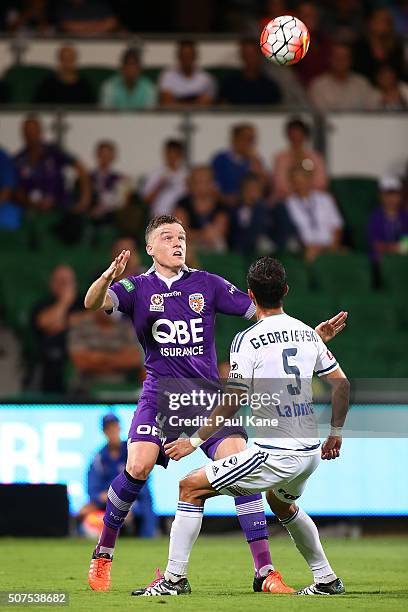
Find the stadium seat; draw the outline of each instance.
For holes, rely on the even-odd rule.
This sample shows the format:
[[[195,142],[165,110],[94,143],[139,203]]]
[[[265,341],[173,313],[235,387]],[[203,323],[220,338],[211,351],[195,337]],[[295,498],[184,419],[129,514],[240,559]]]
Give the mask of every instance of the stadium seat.
[[[297,295],[300,293],[307,293],[311,288],[311,277],[310,268],[304,261],[302,257],[298,257],[291,255],[283,255],[279,257],[279,259],[285,267],[289,287],[293,289]]]
[[[163,67],[150,67],[143,69],[142,75],[149,79],[154,83],[157,84],[157,83],[159,76],[163,69]]]
[[[333,194],[345,219],[347,228],[351,231],[352,246],[361,251],[367,251],[367,231],[368,219],[371,211],[376,202],[378,189],[376,179],[368,177],[346,177],[340,178],[332,179],[330,187]]]
[[[314,328],[319,323],[326,320],[332,316],[337,312],[335,301],[332,296],[322,296],[311,293],[299,293],[295,287],[289,293],[284,302],[284,311],[291,316],[300,320]]]
[[[218,362],[229,361],[229,357],[231,344],[234,337],[237,333],[243,330],[247,327],[253,324],[253,321],[246,321],[242,318],[228,315],[217,315],[216,322],[216,345]]]
[[[326,254],[317,258],[313,265],[313,273],[317,289],[321,292],[333,296],[341,296],[345,294],[354,294],[365,295],[371,291],[370,283],[371,279],[368,256],[357,253],[348,253],[346,254]]]
[[[239,254],[231,252],[227,254],[219,254],[203,252],[198,253],[199,266],[200,268],[219,275],[225,278],[242,290],[246,291],[246,274],[247,266],[243,257]]]
[[[116,73],[116,70],[108,67],[100,66],[86,66],[79,68],[79,75],[87,80],[92,90],[95,101],[99,100],[99,95],[101,87],[104,81],[105,81]]]
[[[394,255],[387,255],[382,258],[381,265],[382,276],[385,290],[393,296],[393,299],[397,299],[399,301],[404,301],[407,307],[408,291],[408,256]]]
[[[36,65],[24,65],[20,66],[13,66],[9,68],[5,74],[4,79],[10,93],[10,102],[14,104],[29,104],[33,103],[37,91],[44,78],[54,73],[54,71],[46,66]]]

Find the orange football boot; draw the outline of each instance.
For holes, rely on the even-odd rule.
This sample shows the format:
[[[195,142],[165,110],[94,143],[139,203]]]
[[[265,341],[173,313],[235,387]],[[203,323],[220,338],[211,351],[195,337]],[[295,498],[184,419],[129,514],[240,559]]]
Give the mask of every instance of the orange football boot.
[[[111,577],[110,575],[112,563],[112,558],[109,554],[103,553],[96,554],[95,551],[92,556],[88,577],[88,582],[91,588],[96,591],[108,591],[111,583]]]
[[[262,591],[277,594],[290,593],[294,593],[296,590],[290,587],[285,584],[281,575],[279,571],[275,570],[269,573],[265,579],[262,586]]]

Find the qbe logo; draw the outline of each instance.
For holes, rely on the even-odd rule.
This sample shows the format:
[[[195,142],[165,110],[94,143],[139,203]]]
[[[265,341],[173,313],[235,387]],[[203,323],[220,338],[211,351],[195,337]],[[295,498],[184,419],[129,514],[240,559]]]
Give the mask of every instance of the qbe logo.
[[[203,333],[202,318],[191,319],[188,321],[181,320],[173,321],[163,318],[157,320],[152,327],[152,335],[157,342],[162,344],[169,343],[184,345],[190,342],[195,343],[203,342]]]

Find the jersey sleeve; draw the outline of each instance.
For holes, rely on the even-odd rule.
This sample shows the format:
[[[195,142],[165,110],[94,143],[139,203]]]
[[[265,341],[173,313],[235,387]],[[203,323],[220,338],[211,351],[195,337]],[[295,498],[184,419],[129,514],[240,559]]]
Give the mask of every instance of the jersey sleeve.
[[[223,278],[214,274],[210,274],[210,283],[214,286],[215,296],[215,309],[218,313],[242,316],[250,320],[255,314],[256,308],[249,296],[245,293]]]
[[[329,351],[323,341],[319,337],[318,348],[318,354],[315,366],[314,371],[319,377],[330,373],[334,371],[340,367],[336,359],[333,354]]]
[[[135,277],[128,277],[130,278],[125,278],[113,284],[108,290],[108,294],[111,298],[113,302],[113,308],[112,312],[119,311],[130,316],[133,312],[136,294],[137,290]]]
[[[255,363],[254,357],[250,348],[245,343],[241,344],[242,335],[245,333],[245,329],[244,332],[239,332],[235,337],[231,345],[230,354],[230,369],[228,377],[228,387],[236,387],[237,389],[248,390],[251,385]]]

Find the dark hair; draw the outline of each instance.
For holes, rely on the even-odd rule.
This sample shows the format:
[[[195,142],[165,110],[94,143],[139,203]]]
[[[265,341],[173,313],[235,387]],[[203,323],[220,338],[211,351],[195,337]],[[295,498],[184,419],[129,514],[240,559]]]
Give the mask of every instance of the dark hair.
[[[120,62],[122,66],[126,64],[130,61],[133,61],[139,64],[140,64],[140,60],[141,56],[140,52],[137,48],[133,47],[131,47],[124,50],[121,56],[121,62]]]
[[[263,256],[252,263],[248,271],[247,278],[247,284],[253,293],[257,303],[261,308],[277,308],[281,306],[286,290],[287,285],[285,268],[280,261],[269,256]]]
[[[241,190],[249,183],[254,182],[258,182],[256,183],[260,184],[260,176],[253,172],[247,172],[243,177],[241,180],[240,185]]]
[[[177,223],[183,225],[181,221],[176,217],[172,215],[160,215],[152,218],[148,225],[146,229],[145,234],[146,243],[148,243],[150,233],[159,227],[165,224],[172,224]]]
[[[178,41],[177,46],[178,51],[179,51],[184,47],[190,47],[194,49],[196,49],[197,46],[195,41],[191,39],[182,39]]]
[[[290,130],[294,128],[302,130],[306,137],[308,138],[310,135],[310,128],[308,124],[304,122],[301,118],[297,117],[293,117],[287,122],[286,127],[286,134],[288,135]]]
[[[249,123],[239,123],[241,124],[237,124],[233,125],[231,130],[232,132],[232,137],[235,138],[243,131],[247,129],[254,129],[254,128],[253,124]]]
[[[115,142],[111,140],[107,139],[102,139],[96,143],[95,150],[98,151],[103,148],[111,148],[115,153],[117,148]]]
[[[185,148],[184,143],[180,140],[169,138],[171,139],[167,139],[164,143],[164,148],[167,149],[175,149],[179,151],[183,154],[184,154]]]

